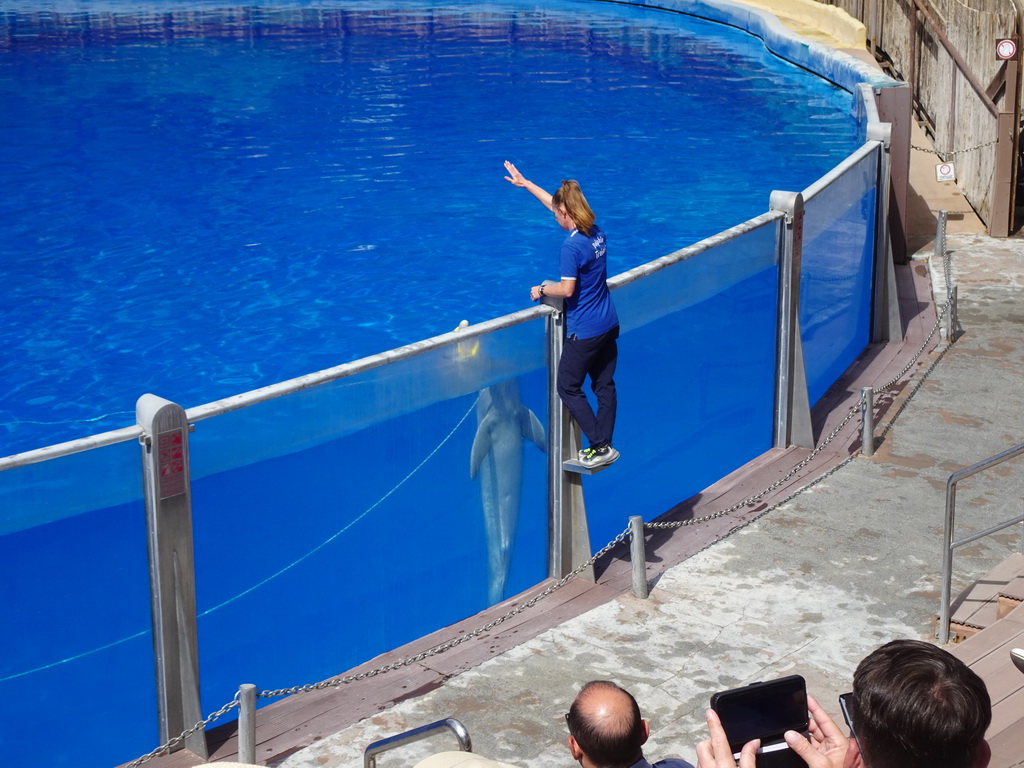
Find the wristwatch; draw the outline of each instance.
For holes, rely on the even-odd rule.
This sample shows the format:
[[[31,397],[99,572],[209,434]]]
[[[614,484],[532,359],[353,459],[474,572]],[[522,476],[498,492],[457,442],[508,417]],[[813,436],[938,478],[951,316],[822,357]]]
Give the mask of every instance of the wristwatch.
[[[545,295],[545,287],[542,283],[539,287],[539,295],[542,297],[546,296]]]

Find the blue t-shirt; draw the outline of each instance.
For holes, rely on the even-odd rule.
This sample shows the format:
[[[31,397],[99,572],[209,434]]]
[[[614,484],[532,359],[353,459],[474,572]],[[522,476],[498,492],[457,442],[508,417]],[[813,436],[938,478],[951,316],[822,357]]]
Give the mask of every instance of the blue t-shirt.
[[[589,237],[575,229],[571,230],[562,245],[560,256],[560,274],[562,279],[576,279],[576,288],[572,296],[565,300],[566,326],[566,335],[584,339],[595,337],[610,331],[618,325],[617,314],[607,286],[606,240],[603,231],[594,224]]]

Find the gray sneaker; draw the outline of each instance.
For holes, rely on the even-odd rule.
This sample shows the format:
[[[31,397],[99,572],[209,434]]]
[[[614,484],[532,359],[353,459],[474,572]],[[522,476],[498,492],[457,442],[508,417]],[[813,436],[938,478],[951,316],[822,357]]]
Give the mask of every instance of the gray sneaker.
[[[594,468],[610,464],[617,460],[620,455],[618,451],[609,445],[601,448],[594,448],[592,447],[580,452],[580,463],[589,468]]]

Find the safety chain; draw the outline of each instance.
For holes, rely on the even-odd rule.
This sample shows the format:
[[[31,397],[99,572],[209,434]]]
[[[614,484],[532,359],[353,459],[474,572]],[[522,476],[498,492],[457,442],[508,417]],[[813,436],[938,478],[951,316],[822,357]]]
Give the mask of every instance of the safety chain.
[[[905,376],[921,356],[942,323],[945,316],[952,306],[952,299],[948,299],[937,314],[936,321],[925,339],[907,364],[891,381],[880,387],[875,388],[875,391],[884,391],[889,389]],[[948,295],[951,282],[951,261],[948,251],[943,252],[943,266]],[[939,358],[929,366],[929,372],[935,364]]]
[[[151,752],[127,764],[124,768],[134,768],[173,748],[194,734],[204,729],[209,725],[231,710],[239,706],[239,692],[234,698],[218,710],[206,718]]]
[[[261,691],[256,694],[258,698],[269,698],[337,687],[373,677],[411,665],[456,647],[487,632],[528,609],[562,587],[596,562],[629,536],[630,530],[628,526],[591,558],[529,600],[514,608],[507,613],[460,637],[437,645],[417,655],[363,673],[295,687]],[[233,699],[206,719],[149,753],[127,764],[124,768],[135,768],[179,744],[190,736],[213,722],[232,709],[239,706],[239,693]]]
[[[875,388],[875,391],[881,392],[889,389],[908,373],[910,369],[918,360],[936,332],[941,326],[942,321],[951,306],[952,301],[947,301],[938,314],[937,319],[930,332],[917,351],[907,364],[894,378],[884,385]]]
[[[928,378],[938,363],[950,348],[947,343],[920,377],[908,395],[880,432],[880,436],[884,438],[888,433],[916,393]],[[951,280],[951,261],[949,253],[943,249],[943,265],[948,296],[950,292]],[[929,340],[954,302],[949,298],[939,313],[937,321],[928,337]]]
[[[529,600],[517,606],[504,615],[496,618],[485,625],[458,638],[442,643],[414,656],[371,670],[358,674],[290,688],[260,691],[257,696],[263,698],[268,698],[336,687],[380,675],[424,660],[437,654],[445,652],[481,635],[530,608],[562,587],[596,562],[629,536],[628,527],[591,558]]]
[[[943,273],[947,297],[952,293],[951,259],[948,252],[945,249],[945,236],[944,235],[941,242],[943,250]],[[945,229],[944,225],[942,228],[943,233],[944,233]],[[945,312],[945,306],[942,311]]]
[[[998,143],[998,138],[975,146],[957,150],[940,151],[931,147],[927,147],[911,144],[912,149],[937,155],[943,162],[956,155],[963,154],[992,146]]]

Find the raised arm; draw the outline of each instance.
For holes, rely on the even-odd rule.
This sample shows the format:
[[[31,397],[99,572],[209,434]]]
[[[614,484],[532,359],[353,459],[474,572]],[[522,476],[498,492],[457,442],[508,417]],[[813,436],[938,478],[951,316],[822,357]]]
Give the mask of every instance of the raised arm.
[[[532,182],[526,179],[510,161],[505,161],[504,166],[510,175],[505,176],[506,180],[518,187],[524,187],[534,195],[549,211],[552,210],[552,195]]]

